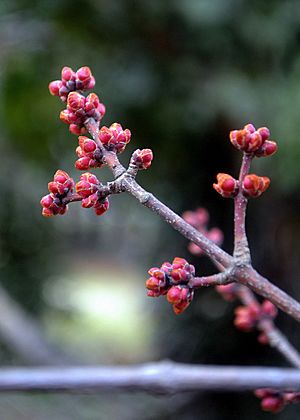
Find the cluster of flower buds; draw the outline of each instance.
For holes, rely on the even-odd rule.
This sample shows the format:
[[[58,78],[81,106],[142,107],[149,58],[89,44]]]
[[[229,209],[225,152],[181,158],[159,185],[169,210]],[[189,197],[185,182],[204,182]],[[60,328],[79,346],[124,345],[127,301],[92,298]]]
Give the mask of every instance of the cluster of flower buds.
[[[221,173],[217,174],[217,183],[213,183],[213,187],[222,197],[227,198],[233,198],[237,195],[239,187],[238,182],[236,179],[229,175],[224,173]]]
[[[204,208],[200,207],[193,211],[188,211],[184,212],[182,216],[185,221],[190,224],[209,239],[216,244],[220,246],[223,241],[223,233],[219,228],[215,227],[208,229],[209,215],[208,211]],[[193,254],[199,256],[203,254],[202,249],[197,245],[192,242],[188,243],[188,250]]]
[[[257,174],[249,174],[245,176],[245,177],[242,188],[243,190],[243,194],[247,197],[258,197],[268,188],[270,184],[270,180],[269,178],[265,176],[261,177],[256,175]]]
[[[192,300],[194,292],[188,285],[188,282],[195,276],[195,270],[194,266],[189,264],[184,258],[175,257],[172,263],[166,262],[159,268],[155,267],[150,269],[148,272],[151,277],[146,280],[147,295],[151,297],[156,297],[166,295],[167,300],[172,304],[175,314],[180,314],[188,307]]]
[[[125,147],[130,141],[131,137],[131,133],[129,129],[123,129],[120,123],[113,123],[109,128],[105,126],[101,127],[99,134],[99,139],[107,150],[112,151],[118,154],[124,151]]]
[[[132,154],[130,163],[136,167],[140,170],[144,169],[148,169],[151,165],[153,158],[153,153],[151,149],[138,149]]]
[[[255,390],[255,395],[261,399],[261,406],[262,410],[273,413],[277,413],[281,411],[285,406],[292,403],[296,403],[300,401],[300,393],[292,391],[282,391],[266,388],[264,388]]]
[[[75,167],[80,170],[86,170],[92,168],[101,167],[103,166],[102,153],[97,145],[94,140],[84,136],[79,136],[79,146],[75,149],[79,159],[75,163]]]
[[[277,314],[277,309],[274,304],[267,300],[264,300],[262,304],[255,302],[246,306],[240,306],[236,308],[235,312],[235,316],[234,325],[240,330],[247,332],[251,331],[256,327],[258,322],[265,319],[273,320]],[[265,336],[264,339],[268,339]],[[262,342],[264,340],[258,340]]]
[[[235,300],[237,298],[236,291],[237,287],[239,287],[240,286],[235,283],[229,283],[231,284],[220,285],[216,286],[215,289],[223,298],[225,300],[230,302]]]
[[[40,202],[42,207],[42,215],[46,217],[57,215],[63,215],[67,211],[68,207],[63,201],[63,199],[73,192],[74,186],[74,182],[72,178],[65,172],[59,169],[54,176],[54,180],[48,183],[48,189],[50,193],[42,198]]]
[[[230,140],[233,145],[238,149],[244,152],[248,153],[252,153],[258,157],[264,157],[269,156],[273,154],[277,151],[277,146],[276,142],[269,140],[270,132],[268,128],[262,127],[256,130],[252,124],[246,124],[243,129],[238,130],[234,130],[230,132]]]
[[[95,85],[95,79],[92,75],[91,71],[89,67],[85,66],[80,68],[75,72],[69,67],[63,67],[61,75],[61,80],[57,80],[53,81],[49,84],[49,90],[51,94],[55,96],[59,96],[63,102],[67,101],[68,94],[73,91],[81,91],[86,90],[93,89]]]
[[[87,208],[93,207],[96,214],[100,216],[108,210],[109,206],[109,202],[108,198],[100,195],[99,192],[101,185],[100,181],[98,180],[96,176],[90,173],[85,173],[80,176],[80,181],[76,185],[76,191],[78,195],[82,197],[81,204],[82,202],[82,207]]]
[[[100,102],[98,97],[95,93],[91,93],[86,97],[75,91],[70,93],[67,98],[67,108],[60,113],[60,119],[67,124],[69,124],[69,128],[70,132],[76,135],[84,134],[87,131],[84,125],[85,121],[89,118],[93,118],[97,123],[101,120],[105,113],[105,106]]]

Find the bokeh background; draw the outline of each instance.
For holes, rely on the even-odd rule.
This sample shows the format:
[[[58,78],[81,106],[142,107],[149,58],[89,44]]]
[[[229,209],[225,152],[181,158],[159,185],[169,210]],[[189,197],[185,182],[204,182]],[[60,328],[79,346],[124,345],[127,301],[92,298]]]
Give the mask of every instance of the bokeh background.
[[[300,105],[300,3],[296,0],[185,0],[113,0],[1,0],[0,5],[0,149],[1,153],[0,262],[1,283],[0,296],[0,361],[2,365],[122,363],[138,363],[163,359],[195,363],[287,366],[286,362],[274,351],[256,343],[256,334],[242,334],[232,326],[234,304],[225,303],[212,289],[200,291],[190,309],[175,318],[167,301],[147,298],[144,288],[148,268],[177,256],[187,257],[202,275],[212,273],[214,268],[206,258],[195,258],[187,253],[187,241],[133,199],[125,195],[112,197],[110,211],[100,218],[74,204],[65,217],[42,219],[39,200],[47,191],[47,183],[59,167],[78,179],[74,166],[76,139],[59,120],[60,102],[48,94],[48,82],[58,78],[62,67],[89,65],[97,80],[96,91],[108,108],[103,124],[119,122],[133,131],[132,142],[120,159],[126,164],[134,148],[151,147],[155,156],[151,169],[139,175],[139,181],[178,213],[201,206],[210,209],[211,226],[219,226],[225,234],[224,249],[232,252],[232,202],[219,197],[211,187],[217,172],[237,173],[241,157],[228,142],[228,131],[250,122],[258,126],[268,125],[280,151],[272,158],[255,161],[254,171],[271,177],[271,189],[260,199],[249,203],[248,227],[254,265],[267,277],[299,299],[300,178],[299,173],[300,147],[299,137]],[[258,400],[252,394],[186,394],[168,397],[139,394],[87,395],[0,395],[0,419],[24,419],[114,419],[185,419],[225,420],[230,419],[269,419],[272,415],[260,412]],[[278,323],[296,346],[300,347],[300,336],[298,324],[280,313]],[[298,418],[299,406],[285,408],[276,418],[283,420]],[[100,178],[108,181],[112,175],[102,168]]]

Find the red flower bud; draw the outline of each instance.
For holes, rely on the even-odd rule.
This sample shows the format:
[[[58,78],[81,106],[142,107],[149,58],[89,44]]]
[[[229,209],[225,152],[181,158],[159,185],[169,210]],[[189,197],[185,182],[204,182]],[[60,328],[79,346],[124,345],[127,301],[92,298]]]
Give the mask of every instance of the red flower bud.
[[[274,413],[278,413],[279,412],[283,409],[284,405],[284,402],[282,398],[281,397],[273,396],[268,396],[270,397],[265,397],[261,402],[261,406],[262,410]]]
[[[236,284],[232,283],[225,285],[219,285],[215,287],[215,290],[222,296],[224,300],[229,301],[234,301],[236,298]]]
[[[146,284],[146,288],[153,293],[148,294],[148,296],[155,297],[157,297],[161,295],[165,295],[168,291],[167,280],[165,272],[161,269],[154,267],[155,268],[151,268],[148,272],[149,273],[151,277],[147,279]]]
[[[74,124],[70,124],[69,129],[69,131],[73,134],[77,136],[80,135],[85,134],[87,131],[85,127],[80,125]]]
[[[68,95],[67,104],[67,108],[72,111],[77,111],[84,108],[86,100],[84,96],[75,91],[73,91]]]
[[[97,192],[93,194],[92,194],[87,197],[82,199],[81,203],[83,208],[89,208],[95,206],[99,198]]]
[[[91,165],[91,159],[88,157],[82,157],[78,159],[77,159],[75,163],[75,165],[76,169],[81,170],[87,170],[94,166]],[[78,149],[77,147],[76,151]]]
[[[42,215],[46,217],[50,217],[56,215],[63,215],[68,210],[68,206],[64,204],[62,204],[58,198],[57,200],[53,194],[48,194],[41,199],[40,203],[43,208],[42,211]]]
[[[238,192],[238,181],[231,176],[227,174],[223,173],[219,173],[217,176],[217,183],[213,183],[213,187],[220,195],[221,193],[222,197],[228,198],[232,198],[236,196]]]
[[[92,74],[90,68],[88,66],[84,66],[84,67],[79,68],[76,73],[76,78],[83,82],[90,79],[92,76]]]
[[[148,169],[150,166],[153,159],[153,154],[151,149],[137,149],[133,154],[131,158],[131,162],[139,169]]]
[[[239,130],[234,130],[230,132],[230,140],[233,145],[238,149],[243,151],[247,153],[257,152],[263,145],[265,141],[269,138],[270,134],[268,127],[262,127],[257,130],[255,128],[252,124],[246,124],[243,129]]]
[[[179,314],[183,312],[189,305],[193,297],[193,291],[186,287],[182,286],[173,286],[168,290],[167,294],[167,298],[168,302],[172,304],[175,314]]]
[[[86,198],[95,193],[98,191],[100,185],[100,181],[98,180],[96,176],[90,173],[85,173],[80,176],[80,180],[76,185],[76,191],[81,197]]]
[[[99,134],[99,138],[102,143],[107,150],[113,151],[116,153],[121,153],[129,142],[131,138],[131,133],[129,129],[123,130],[122,126],[118,123],[114,123],[108,128],[104,126],[100,129]]]
[[[49,85],[49,90],[51,95],[55,96],[59,96],[60,89],[62,85],[62,82],[59,80],[55,80],[57,81],[52,81]]]
[[[260,135],[261,135],[263,142],[265,142],[268,138],[269,140],[270,134],[270,130],[266,127],[262,127],[257,130]]]
[[[90,153],[95,151],[97,147],[96,143],[91,139],[87,137],[83,136],[80,136],[79,139],[79,144],[82,150],[86,153]]]
[[[109,208],[109,202],[108,198],[105,198],[101,200],[96,202],[96,205],[95,203],[94,208],[96,215],[100,216],[106,212]]]
[[[264,300],[261,306],[262,314],[267,317],[273,319],[277,316],[278,312],[278,310],[276,306],[271,302],[268,300]]]
[[[259,196],[269,187],[270,183],[270,179],[267,177],[261,177],[254,174],[250,174],[245,177],[243,184],[243,192],[246,197],[257,197]]]
[[[61,196],[66,196],[68,193],[73,191],[74,187],[74,182],[72,178],[65,172],[61,170],[59,170],[55,173],[54,177],[54,181],[48,183],[48,188],[50,193],[57,194]]]
[[[70,92],[79,91],[90,89],[94,87],[95,83],[95,79],[92,75],[90,68],[86,66],[78,69],[76,73],[69,67],[63,67],[61,74],[62,80],[51,82],[49,86],[49,90],[52,95],[59,96],[63,102],[66,102]],[[101,108],[103,111],[103,106]]]
[[[75,81],[76,77],[76,76],[73,70],[69,67],[63,67],[61,74],[62,80],[65,82],[71,81]]]
[[[256,324],[260,317],[260,306],[257,304],[251,304],[247,306],[240,306],[236,308],[235,313],[234,325],[240,330],[246,332],[248,332],[252,330],[256,325]]]
[[[277,151],[278,147],[276,142],[267,140],[263,144],[255,153],[255,156],[260,157],[265,157],[273,155]]]

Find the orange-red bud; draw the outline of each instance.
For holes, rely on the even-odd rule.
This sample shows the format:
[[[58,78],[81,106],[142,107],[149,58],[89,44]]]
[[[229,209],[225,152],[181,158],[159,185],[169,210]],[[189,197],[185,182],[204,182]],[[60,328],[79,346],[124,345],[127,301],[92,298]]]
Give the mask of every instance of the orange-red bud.
[[[270,184],[270,180],[269,178],[264,176],[264,177],[257,176],[256,174],[250,174],[245,177],[243,184],[243,192],[246,197],[257,197],[261,195],[269,186]]]
[[[231,176],[227,174],[223,173],[219,173],[217,176],[217,183],[213,183],[213,188],[223,197],[228,198],[232,198],[236,196],[238,192],[238,181]]]

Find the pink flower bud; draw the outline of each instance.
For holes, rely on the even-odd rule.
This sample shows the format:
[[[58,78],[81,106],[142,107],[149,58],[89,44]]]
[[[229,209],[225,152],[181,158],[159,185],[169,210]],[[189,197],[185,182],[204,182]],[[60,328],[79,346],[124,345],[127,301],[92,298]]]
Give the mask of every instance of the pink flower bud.
[[[69,67],[63,67],[61,74],[62,80],[65,82],[71,81],[75,81],[76,76],[73,70]]]
[[[258,151],[262,146],[265,141],[269,138],[270,134],[268,127],[262,127],[257,130],[255,128],[252,124],[246,124],[243,129],[239,130],[234,130],[230,132],[230,140],[233,145],[238,149],[243,151],[247,153],[252,153]]]
[[[139,169],[148,169],[150,166],[152,162],[153,158],[153,154],[151,149],[137,149],[133,154],[131,158],[131,162]]]
[[[69,129],[69,131],[73,134],[77,136],[80,135],[85,134],[87,131],[85,127],[80,125],[74,124],[70,124]]]
[[[80,180],[76,185],[76,191],[81,197],[86,198],[95,193],[98,191],[100,185],[100,181],[98,180],[96,176],[90,173],[85,173],[80,176]]]
[[[104,126],[100,129],[99,134],[99,139],[107,150],[113,151],[116,153],[121,153],[129,142],[131,137],[131,133],[129,129],[123,130],[122,126],[118,123],[114,123],[108,128]]]
[[[276,307],[273,303],[268,300],[264,300],[261,306],[262,313],[263,315],[272,319],[273,319],[277,316],[278,312],[278,311]]]
[[[284,402],[282,398],[282,397],[274,395],[275,396],[269,396],[264,398],[261,402],[261,406],[262,410],[269,412],[276,413],[280,412],[284,407]]]
[[[82,206],[82,207],[87,208],[94,207],[97,202],[99,198],[97,193],[95,193],[90,195],[86,198],[83,198],[81,202]]]
[[[273,141],[266,140],[262,146],[255,152],[255,156],[260,157],[267,157],[272,155],[275,154],[278,148],[277,143]]]
[[[84,67],[79,68],[76,73],[76,76],[79,80],[83,82],[91,79],[92,75],[90,68],[88,66],[84,66]]]
[[[68,109],[72,111],[77,111],[84,108],[86,100],[85,97],[77,92],[73,91],[75,92],[72,92],[68,95],[67,104]]]
[[[82,157],[78,159],[77,159],[75,163],[75,165],[76,169],[81,170],[87,170],[91,168],[90,163],[91,159],[88,157]]]
[[[247,197],[257,197],[261,195],[268,188],[270,184],[270,179],[267,177],[261,177],[254,174],[250,174],[245,177],[243,184],[243,194]]]
[[[56,215],[62,215],[68,210],[68,206],[67,206],[59,201],[61,200],[56,199],[54,195],[52,194],[48,194],[41,199],[40,203],[43,208],[42,211],[42,215],[46,217],[50,217]]]
[[[232,198],[236,196],[238,192],[238,181],[231,176],[227,174],[223,173],[219,173],[217,176],[217,183],[213,183],[213,188],[223,197],[228,198]]]
[[[270,134],[270,130],[266,127],[262,127],[257,130],[259,134],[260,134],[263,141],[263,142],[267,140],[268,138],[269,140]]]
[[[109,202],[108,198],[105,198],[100,201],[97,202],[94,206],[94,208],[96,215],[100,216],[106,212],[109,208]]]
[[[48,188],[50,193],[57,194],[61,196],[66,196],[68,193],[73,191],[74,187],[74,182],[72,178],[65,172],[61,170],[59,170],[55,173],[53,181],[48,183]]]
[[[62,82],[59,80],[55,80],[57,81],[52,81],[49,85],[49,90],[51,95],[55,96],[59,96],[60,89],[62,85]]]
[[[229,301],[234,301],[236,298],[236,284],[232,283],[225,285],[219,285],[215,287],[215,290],[222,296],[224,300]]]
[[[96,143],[91,139],[87,137],[83,136],[80,136],[79,139],[79,144],[82,150],[87,153],[90,153],[95,151],[97,147]]]

